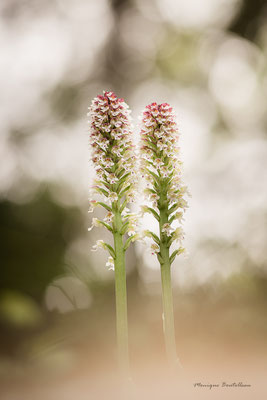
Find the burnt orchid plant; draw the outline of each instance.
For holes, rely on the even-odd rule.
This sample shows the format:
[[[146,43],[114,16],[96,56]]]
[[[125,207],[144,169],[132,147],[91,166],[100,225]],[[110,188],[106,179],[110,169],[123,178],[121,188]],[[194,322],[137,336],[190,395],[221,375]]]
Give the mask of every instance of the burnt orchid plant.
[[[141,171],[147,185],[145,192],[145,197],[149,202],[142,206],[142,213],[151,213],[157,221],[159,229],[159,235],[151,231],[147,230],[143,234],[154,241],[151,246],[152,254],[156,255],[160,264],[162,289],[163,313],[163,324],[166,350],[168,358],[172,364],[180,365],[176,351],[173,306],[171,279],[171,265],[177,255],[185,252],[182,242],[184,237],[184,233],[182,228],[183,214],[188,205],[185,196],[187,193],[187,187],[183,184],[181,176],[181,170],[182,164],[179,158],[179,149],[178,145],[179,135],[173,111],[169,104],[165,103],[161,104],[153,103],[146,107],[142,115],[141,138]]]
[[[131,242],[138,238],[136,231],[137,216],[128,210],[128,204],[134,201],[136,173],[135,171],[136,157],[132,139],[132,127],[129,106],[112,92],[107,91],[93,99],[89,112],[91,158],[96,174],[96,178],[92,190],[89,213],[94,211],[95,207],[101,207],[107,212],[103,220],[93,218],[90,230],[94,227],[105,227],[113,236],[113,244],[109,244],[99,239],[92,250],[102,248],[108,251],[109,257],[106,265],[115,271],[116,317],[118,352],[119,362],[123,370],[127,371],[129,367],[128,344],[127,307],[126,274],[125,267],[125,253]],[[95,199],[100,195],[100,200]]]

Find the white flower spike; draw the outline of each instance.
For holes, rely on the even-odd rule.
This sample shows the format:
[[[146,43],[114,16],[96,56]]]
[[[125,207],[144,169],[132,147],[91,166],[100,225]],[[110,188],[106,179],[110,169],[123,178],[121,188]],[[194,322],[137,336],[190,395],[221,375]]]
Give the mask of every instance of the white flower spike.
[[[161,104],[153,103],[148,105],[143,113],[141,136],[141,175],[146,179],[147,187],[144,192],[150,204],[142,206],[142,213],[150,213],[154,216],[158,223],[159,229],[159,236],[150,231],[145,231],[144,236],[151,238],[154,242],[151,246],[152,254],[156,255],[160,264],[161,271],[162,291],[164,318],[164,330],[166,350],[171,363],[177,364],[176,346],[175,341],[173,306],[171,284],[171,265],[175,258],[179,254],[184,253],[184,248],[181,247],[184,236],[183,230],[180,225],[183,220],[183,215],[185,210],[188,206],[184,196],[188,191],[181,178],[181,167],[182,163],[179,159],[179,146],[178,148],[179,135],[173,111],[169,104],[165,103]],[[170,246],[178,242],[179,247],[170,254]],[[173,225],[175,223],[179,225],[176,229]]]

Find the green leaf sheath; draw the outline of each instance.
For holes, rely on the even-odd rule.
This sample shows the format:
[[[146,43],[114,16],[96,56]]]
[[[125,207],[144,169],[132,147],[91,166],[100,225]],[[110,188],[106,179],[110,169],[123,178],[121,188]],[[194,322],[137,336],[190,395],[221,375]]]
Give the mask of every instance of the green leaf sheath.
[[[155,210],[150,207],[147,207],[148,212],[150,212],[157,220],[159,223],[160,218],[158,214]]]
[[[106,228],[107,229],[111,232],[113,232],[113,230],[111,226],[103,221],[100,221],[99,219],[99,224]]]
[[[113,211],[112,210],[111,207],[106,204],[102,202],[98,201],[97,204],[101,206],[107,210],[109,212]]]
[[[114,260],[115,258],[115,252],[113,248],[108,243],[104,243],[104,248],[107,249],[111,257],[113,257]]]
[[[177,255],[179,254],[179,250],[181,249],[178,249],[174,251],[173,252],[170,257],[170,262],[172,265],[172,263]]]
[[[115,271],[115,284],[116,306],[116,314],[117,336],[118,354],[120,369],[126,373],[130,370],[129,369],[128,335],[127,308],[127,293],[126,282],[125,259],[125,255],[123,239],[123,234],[121,233],[122,223],[122,217],[119,211],[119,205],[114,208],[114,233],[113,231],[114,243],[115,257],[114,261]]]
[[[175,337],[174,317],[173,308],[173,303],[171,281],[171,263],[170,259],[169,250],[168,239],[165,233],[162,233],[162,228],[165,223],[168,223],[168,216],[167,195],[166,186],[161,182],[160,189],[160,198],[159,202],[160,208],[160,219],[159,223],[160,231],[160,256],[159,260],[161,265],[162,298],[163,306],[163,318],[164,330],[165,344],[167,356],[171,364],[177,364],[177,359]]]
[[[130,237],[125,241],[124,248],[125,252],[127,250],[132,241],[134,241],[138,238],[138,234],[136,234]]]

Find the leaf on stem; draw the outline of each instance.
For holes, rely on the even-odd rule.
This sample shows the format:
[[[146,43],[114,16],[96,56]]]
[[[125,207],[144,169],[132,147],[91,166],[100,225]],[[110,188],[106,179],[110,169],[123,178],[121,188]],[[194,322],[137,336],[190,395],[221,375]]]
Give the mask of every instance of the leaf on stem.
[[[164,261],[160,253],[158,253],[157,255],[158,261],[161,263],[159,264],[163,264]]]
[[[105,227],[111,232],[113,232],[113,231],[112,227],[103,221],[100,221],[99,219],[99,224],[104,226]]]
[[[176,203],[174,204],[173,204],[167,212],[168,214],[169,215],[176,211],[179,207],[179,205],[180,204]]]
[[[160,221],[160,218],[158,214],[155,210],[150,207],[146,206],[143,206],[142,209],[143,209],[143,213],[150,213],[158,220],[156,221]]]
[[[126,241],[124,245],[124,251],[126,251],[130,244],[132,242],[138,239],[139,235],[137,234],[130,236]]]
[[[185,250],[184,248],[180,247],[180,248],[176,250],[171,254],[170,259],[170,264],[172,264],[176,256],[184,252]]]
[[[116,189],[117,193],[119,193],[122,187],[126,180],[130,175],[131,173],[129,172],[127,173],[121,178],[120,179]]]
[[[113,258],[114,260],[115,258],[115,252],[112,246],[108,244],[105,242],[103,243],[103,247],[109,251],[109,253]]]
[[[125,193],[130,189],[131,185],[128,185],[127,187],[123,189],[119,195],[120,198],[122,198]]]
[[[98,205],[100,205],[107,210],[107,211],[112,212],[112,208],[106,204],[102,202],[97,202]]]
[[[158,236],[154,233],[148,230],[147,229],[144,233],[145,236],[148,237],[152,238],[158,246],[159,244],[160,246],[160,240]]]
[[[126,206],[127,204],[127,199],[125,199],[119,209],[119,212],[122,213],[122,212]]]
[[[104,194],[107,198],[109,195],[109,194],[106,190],[102,188],[97,186],[96,188],[95,186],[95,190],[101,194]]]
[[[160,177],[155,173],[147,168],[145,168],[146,172],[152,176],[153,176],[157,183],[159,183],[160,179]]]
[[[122,226],[121,231],[120,229],[120,234],[124,235],[125,234],[127,230],[129,225],[129,221],[126,221]]]

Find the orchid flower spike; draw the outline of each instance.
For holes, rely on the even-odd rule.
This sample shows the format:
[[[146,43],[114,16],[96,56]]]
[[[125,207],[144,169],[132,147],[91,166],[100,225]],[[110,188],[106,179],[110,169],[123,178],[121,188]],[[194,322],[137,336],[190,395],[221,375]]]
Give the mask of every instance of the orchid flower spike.
[[[117,97],[113,92],[107,91],[96,97],[89,108],[89,117],[91,158],[97,177],[92,188],[92,194],[102,195],[101,202],[93,198],[90,201],[90,213],[98,206],[103,207],[107,212],[103,220],[92,218],[92,228],[102,226],[113,234],[113,245],[106,243],[102,240],[98,240],[91,250],[95,251],[99,248],[104,248],[110,253],[106,265],[110,269],[114,269],[115,275],[116,308],[117,334],[119,362],[123,370],[129,370],[128,343],[127,308],[125,253],[130,243],[136,240],[138,236],[136,232],[137,221],[135,216],[130,211],[128,204],[134,201],[135,192],[136,168],[136,156],[132,138],[132,129],[129,106],[122,99]]]
[[[188,206],[185,196],[189,194],[187,189],[182,180],[182,163],[179,157],[179,135],[173,111],[169,104],[165,103],[161,104],[153,103],[146,107],[143,113],[141,132],[141,172],[147,182],[145,193],[148,204],[142,206],[143,213],[150,213],[155,217],[159,224],[160,232],[159,237],[151,232],[147,231],[146,236],[151,237],[158,246],[161,241],[166,242],[168,250],[172,244],[176,242],[180,245],[169,257],[169,261],[172,263],[177,255],[185,251],[181,244],[184,237],[184,233],[181,225],[184,213]],[[162,255],[160,251],[157,254],[159,261],[161,262]]]
[[[144,195],[149,203],[142,206],[142,213],[151,213],[158,222],[159,230],[159,236],[152,231],[146,230],[143,235],[150,238],[154,241],[151,247],[152,254],[156,255],[160,264],[161,273],[165,344],[168,357],[171,362],[179,366],[176,350],[174,326],[173,305],[171,283],[171,265],[177,255],[183,253],[185,250],[182,245],[184,234],[181,224],[183,220],[183,215],[188,205],[185,197],[188,191],[182,180],[181,162],[179,156],[179,135],[172,107],[166,103],[161,104],[153,103],[145,108],[142,118],[140,154],[141,156],[141,173],[147,183]],[[170,246],[178,244],[172,253],[170,253]]]
[[[89,229],[102,226],[106,228],[113,234],[118,231],[123,235],[128,233],[132,239],[131,239],[124,244],[124,251],[129,246],[130,242],[134,240],[136,233],[134,229],[137,226],[132,224],[133,216],[127,206],[129,203],[133,202],[136,188],[136,157],[135,150],[132,139],[132,127],[129,107],[122,99],[117,97],[113,92],[105,91],[103,94],[98,96],[93,100],[88,113],[89,119],[90,135],[91,159],[96,172],[97,177],[92,188],[92,195],[99,194],[103,197],[103,201],[90,200],[90,207],[89,212],[93,212],[94,208],[101,205],[107,212],[103,220],[93,218],[92,225]],[[109,251],[110,257],[114,257],[115,249],[106,243],[102,243],[101,247]],[[94,250],[100,246],[93,246]]]

